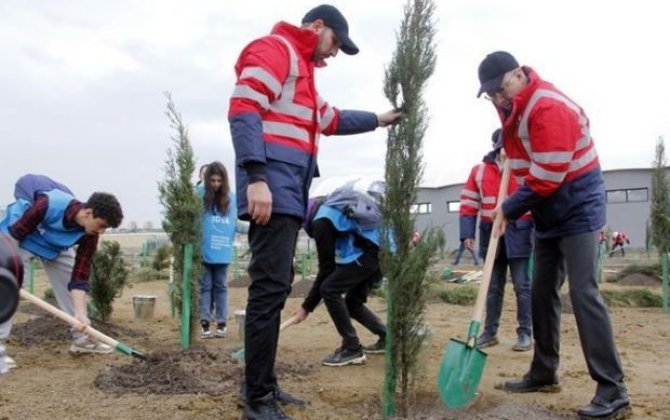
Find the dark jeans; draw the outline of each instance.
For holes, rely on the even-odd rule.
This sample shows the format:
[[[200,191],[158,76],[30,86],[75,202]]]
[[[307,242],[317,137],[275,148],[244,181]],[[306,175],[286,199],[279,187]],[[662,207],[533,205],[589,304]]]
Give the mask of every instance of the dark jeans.
[[[248,390],[247,395],[248,401],[265,395],[269,392],[277,389],[277,381],[274,370],[280,323],[280,313],[290,292],[293,279],[293,260],[298,231],[301,225],[300,219],[290,216],[272,214],[268,224],[263,226],[251,223],[248,236],[250,249],[252,254],[248,270],[251,283],[248,289],[248,298],[246,310],[245,335],[245,378]]]
[[[507,258],[505,244],[501,241],[498,250],[498,255],[495,261],[487,294],[486,309],[485,331],[491,336],[496,336],[498,329],[503,305],[508,265],[510,269],[517,303],[517,335],[524,334],[530,336],[532,332],[531,284],[528,272],[529,258]]]
[[[368,296],[372,289],[372,282],[381,276],[377,249],[369,249],[355,262],[344,265],[337,265],[335,269],[323,282],[320,288],[321,295],[338,332],[342,338],[342,348],[353,350],[358,349],[361,344],[351,321],[352,317],[374,334],[384,339],[386,335],[386,328],[382,321],[369,309],[365,305]]]
[[[541,381],[552,381],[559,364],[561,302],[560,298],[561,266],[565,260],[570,295],[582,348],[590,375],[597,383],[596,394],[608,400],[625,395],[626,389],[623,380],[624,376],[614,340],[612,327],[607,308],[599,291],[596,277],[597,265],[597,245],[598,231],[565,237],[536,239],[535,246],[536,267],[532,288],[533,328],[535,341],[534,355],[530,370],[531,377]]]

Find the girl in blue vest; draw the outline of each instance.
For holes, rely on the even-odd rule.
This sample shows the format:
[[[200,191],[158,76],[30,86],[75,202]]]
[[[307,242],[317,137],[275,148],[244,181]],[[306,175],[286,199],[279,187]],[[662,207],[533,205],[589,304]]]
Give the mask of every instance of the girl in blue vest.
[[[226,323],[228,314],[227,274],[228,266],[232,259],[233,244],[236,230],[237,208],[235,194],[231,191],[227,172],[223,164],[217,161],[208,165],[205,173],[202,192],[204,208],[204,214],[202,220],[202,253],[203,275],[201,279],[200,286],[201,338],[209,338],[213,336],[210,326],[212,319],[212,309],[214,306],[216,319],[216,329],[214,336],[222,338],[227,334]]]

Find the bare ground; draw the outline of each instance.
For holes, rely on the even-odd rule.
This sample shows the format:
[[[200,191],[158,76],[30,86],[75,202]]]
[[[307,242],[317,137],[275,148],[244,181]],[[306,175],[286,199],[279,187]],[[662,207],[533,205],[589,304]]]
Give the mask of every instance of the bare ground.
[[[165,282],[138,283],[117,300],[111,324],[95,324],[100,330],[149,355],[147,362],[140,362],[122,354],[73,356],[68,353],[67,327],[23,303],[7,350],[20,366],[0,379],[0,420],[70,419],[237,419],[240,415],[237,395],[243,367],[229,355],[241,347],[233,318],[226,339],[199,340],[187,351],[182,350],[178,341],[179,331],[176,321],[171,318]],[[574,411],[590,399],[595,387],[588,374],[579,345],[573,315],[563,314],[560,376],[564,390],[556,394],[509,395],[495,386],[526,371],[532,354],[511,351],[514,340],[514,299],[509,290],[500,333],[501,344],[488,350],[487,364],[478,395],[467,408],[457,411],[449,410],[442,404],[436,391],[436,375],[445,345],[450,337],[463,338],[467,330],[471,308],[434,302],[429,305],[426,320],[434,335],[424,357],[424,377],[419,383],[415,397],[417,410],[408,417],[422,419],[554,419],[574,418]],[[319,307],[307,321],[284,331],[280,340],[277,371],[283,389],[311,401],[305,409],[289,408],[288,413],[297,419],[379,419],[384,358],[371,355],[364,366],[336,368],[320,366],[320,359],[339,345],[338,337],[323,307]],[[670,403],[666,394],[670,388],[670,365],[666,362],[670,343],[670,316],[657,309],[614,308],[611,312],[636,418],[670,419]],[[132,297],[135,293],[159,295],[153,320],[133,319]],[[246,288],[230,288],[230,313],[245,306]],[[290,298],[283,316],[288,317],[302,300],[298,298]],[[371,306],[385,318],[385,303],[380,299],[371,299]],[[374,338],[360,327],[359,333],[364,342],[371,342]],[[44,279],[38,279],[38,295],[44,287]]]

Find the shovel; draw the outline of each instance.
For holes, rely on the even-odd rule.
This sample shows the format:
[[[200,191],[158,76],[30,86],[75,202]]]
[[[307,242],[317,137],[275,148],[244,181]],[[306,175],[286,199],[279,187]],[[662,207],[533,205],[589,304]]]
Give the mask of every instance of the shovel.
[[[297,318],[298,317],[294,315],[280,325],[280,332],[292,325],[296,323]],[[244,347],[242,347],[231,354],[231,357],[235,359],[240,360],[244,359],[245,355]]]
[[[438,391],[442,399],[447,406],[454,409],[462,407],[472,399],[476,392],[485,366],[487,354],[474,346],[482,320],[486,297],[496,256],[499,239],[497,232],[502,219],[496,218],[493,223],[492,233],[486,255],[483,271],[483,275],[469,328],[466,342],[451,338],[443,356],[438,374]],[[510,173],[509,161],[505,159],[503,172],[497,200],[499,206],[507,195]]]
[[[118,351],[126,355],[132,356],[141,360],[146,360],[145,356],[132,348],[108,336],[89,326],[85,326],[82,332],[100,341],[113,347]],[[25,290],[21,289],[20,294],[21,297],[69,324],[74,327],[80,326],[81,322],[75,318],[46,302],[36,297]]]

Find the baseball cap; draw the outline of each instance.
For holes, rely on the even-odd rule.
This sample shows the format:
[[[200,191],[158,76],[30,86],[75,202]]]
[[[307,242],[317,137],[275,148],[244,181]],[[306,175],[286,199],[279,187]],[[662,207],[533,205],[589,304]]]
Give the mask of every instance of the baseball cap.
[[[502,83],[503,78],[506,73],[520,66],[517,61],[510,53],[502,51],[498,51],[488,54],[485,58],[479,65],[478,74],[481,85],[477,97],[481,96],[482,93],[499,88]]]
[[[350,38],[348,34],[349,30],[347,21],[342,14],[336,7],[327,4],[323,4],[312,9],[303,17],[302,24],[313,22],[320,18],[323,21],[325,25],[334,31],[341,44],[340,48],[345,54],[354,55],[358,53],[359,49]]]

